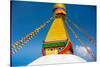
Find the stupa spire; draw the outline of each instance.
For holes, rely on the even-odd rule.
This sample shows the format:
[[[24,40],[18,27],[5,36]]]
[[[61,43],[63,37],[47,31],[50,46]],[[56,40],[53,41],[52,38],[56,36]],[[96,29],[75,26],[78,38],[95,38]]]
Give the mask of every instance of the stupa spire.
[[[44,55],[59,54],[63,54],[72,53],[71,45],[72,45],[69,38],[68,33],[64,24],[64,22],[66,15],[66,8],[64,4],[62,4],[58,3],[54,5],[54,9],[53,10],[55,18],[52,24],[51,25],[49,30],[43,43],[42,55],[43,54]]]

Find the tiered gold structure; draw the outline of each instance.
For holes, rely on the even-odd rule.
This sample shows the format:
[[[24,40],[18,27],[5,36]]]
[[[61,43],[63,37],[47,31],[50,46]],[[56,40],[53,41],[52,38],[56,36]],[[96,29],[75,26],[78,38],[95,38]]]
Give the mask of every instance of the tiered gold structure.
[[[73,53],[72,49],[72,45],[69,38],[68,33],[64,24],[64,22],[66,14],[66,9],[64,4],[61,4],[59,3],[54,5],[54,10],[53,8],[55,18],[49,30],[43,43],[42,53],[44,57],[44,55],[59,54],[67,54],[71,53],[72,54]]]

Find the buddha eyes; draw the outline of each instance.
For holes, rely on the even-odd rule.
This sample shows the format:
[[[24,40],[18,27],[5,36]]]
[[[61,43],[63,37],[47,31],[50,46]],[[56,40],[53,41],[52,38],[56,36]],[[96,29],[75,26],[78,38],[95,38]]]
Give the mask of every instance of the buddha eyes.
[[[64,47],[60,47],[59,49],[58,47],[58,50],[62,50],[63,48]]]
[[[52,51],[54,49],[51,48],[50,50]]]
[[[59,47],[59,48],[54,49],[56,48],[49,48],[48,51],[51,51],[56,50],[60,51],[64,49],[63,47]]]
[[[49,48],[48,50],[53,51],[54,49],[53,48]]]

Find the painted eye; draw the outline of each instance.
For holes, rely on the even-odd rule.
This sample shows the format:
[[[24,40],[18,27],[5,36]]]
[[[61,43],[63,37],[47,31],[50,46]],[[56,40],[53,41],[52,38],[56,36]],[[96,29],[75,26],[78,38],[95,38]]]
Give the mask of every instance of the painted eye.
[[[52,51],[54,49],[51,48],[50,50]]]
[[[58,48],[58,50],[62,50],[64,48]]]
[[[60,50],[63,48],[58,48]]]

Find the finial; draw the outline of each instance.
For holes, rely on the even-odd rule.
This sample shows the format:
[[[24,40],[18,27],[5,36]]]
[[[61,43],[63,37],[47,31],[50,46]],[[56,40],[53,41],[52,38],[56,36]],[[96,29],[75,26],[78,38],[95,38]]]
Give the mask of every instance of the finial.
[[[61,15],[65,17],[66,15],[66,8],[64,4],[58,3],[54,5],[54,14],[57,15]]]

